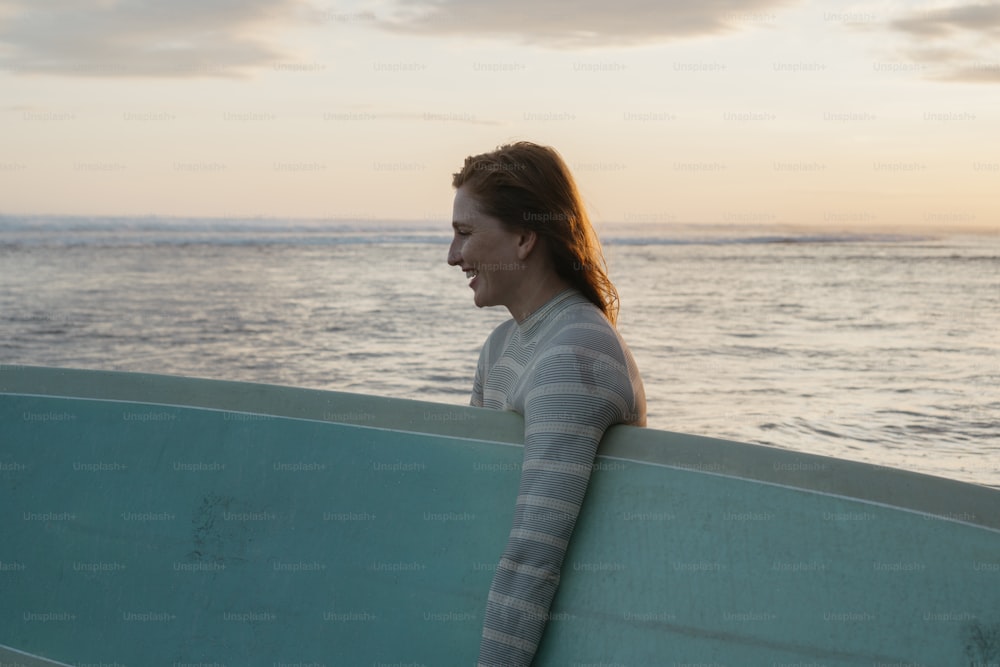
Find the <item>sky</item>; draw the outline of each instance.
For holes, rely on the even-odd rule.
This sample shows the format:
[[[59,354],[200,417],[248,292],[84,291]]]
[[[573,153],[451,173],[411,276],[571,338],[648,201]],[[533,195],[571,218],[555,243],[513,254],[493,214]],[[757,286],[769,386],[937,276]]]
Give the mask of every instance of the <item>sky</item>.
[[[0,215],[37,215],[390,219],[451,222],[451,177],[467,157],[519,139],[555,146],[572,169],[594,222],[754,224],[873,230],[916,228],[1000,231],[1000,2],[891,0],[856,3],[827,0],[505,0],[270,0],[0,0]]]

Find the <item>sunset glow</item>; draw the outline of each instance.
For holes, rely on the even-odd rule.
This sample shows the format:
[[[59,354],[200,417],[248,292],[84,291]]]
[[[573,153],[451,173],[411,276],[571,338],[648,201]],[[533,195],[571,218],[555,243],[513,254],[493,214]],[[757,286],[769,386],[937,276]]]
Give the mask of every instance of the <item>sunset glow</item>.
[[[88,0],[52,9],[22,0],[0,1],[0,214],[392,219],[449,221],[452,192],[449,181],[466,156],[521,138],[555,146],[573,169],[595,221],[762,224],[877,230],[899,228],[999,231],[1000,171],[1000,3],[886,1],[852,5],[834,1],[734,0],[695,4],[674,0],[586,1],[567,14],[544,3],[404,0],[328,4],[291,0],[233,3]]]

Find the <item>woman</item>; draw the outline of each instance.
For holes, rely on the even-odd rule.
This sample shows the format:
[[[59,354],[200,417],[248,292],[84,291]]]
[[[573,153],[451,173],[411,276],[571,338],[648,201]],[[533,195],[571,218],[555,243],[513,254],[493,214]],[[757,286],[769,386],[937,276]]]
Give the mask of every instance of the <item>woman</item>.
[[[466,271],[477,307],[504,305],[513,317],[494,329],[481,350],[471,402],[475,406],[516,411],[525,417],[525,452],[513,526],[489,593],[480,650],[479,665],[529,666],[537,649],[558,583],[562,563],[589,480],[598,445],[607,427],[620,423],[645,425],[645,398],[642,382],[630,352],[615,329],[618,295],[606,273],[602,252],[567,166],[554,149],[520,141],[467,159],[461,171],[454,175],[454,235],[447,262]]]

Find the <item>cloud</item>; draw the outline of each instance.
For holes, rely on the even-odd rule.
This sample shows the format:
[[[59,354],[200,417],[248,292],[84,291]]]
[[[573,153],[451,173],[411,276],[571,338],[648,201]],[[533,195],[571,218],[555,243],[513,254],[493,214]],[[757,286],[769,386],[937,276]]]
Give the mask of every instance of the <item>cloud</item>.
[[[954,36],[969,31],[987,34],[1000,35],[1000,3],[957,6],[919,11],[910,16],[892,22],[891,26],[897,30],[918,37],[936,38]]]
[[[936,77],[941,80],[946,81],[973,83],[993,83],[1000,84],[1000,60],[992,62],[976,63],[970,66],[962,66],[954,68],[943,77]]]
[[[384,29],[398,32],[431,35],[475,35],[515,39],[529,44],[558,49],[638,45],[699,36],[720,34],[754,26],[771,24],[778,18],[774,12],[783,7],[796,4],[798,0],[564,0],[558,2],[544,2],[536,0],[398,0],[394,18],[377,23]]]
[[[232,77],[245,76],[250,70],[288,59],[288,55],[270,44],[264,36],[282,23],[290,22],[306,9],[305,0],[46,0],[0,0],[0,68],[20,73],[104,77]]]
[[[977,83],[1000,83],[1000,2],[992,2],[951,6],[928,10],[919,10],[890,22],[888,27],[911,42],[911,46],[904,48],[904,52],[911,61],[924,65],[925,77],[934,81]]]

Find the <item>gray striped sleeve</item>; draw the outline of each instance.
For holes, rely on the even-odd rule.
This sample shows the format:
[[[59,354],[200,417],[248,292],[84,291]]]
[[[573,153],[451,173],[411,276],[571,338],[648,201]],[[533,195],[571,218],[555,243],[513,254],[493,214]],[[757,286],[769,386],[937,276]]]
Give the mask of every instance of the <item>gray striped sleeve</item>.
[[[617,423],[644,423],[645,408],[641,382],[628,350],[602,315],[596,321],[588,310],[577,308],[562,310],[563,320],[551,335],[510,339],[499,357],[488,358],[483,390],[487,406],[521,411],[525,419],[524,461],[512,528],[489,593],[478,664],[485,667],[530,665],[543,633],[553,598],[559,583],[562,564],[586,491],[597,447],[607,427]],[[497,405],[502,394],[506,399],[503,406]]]

